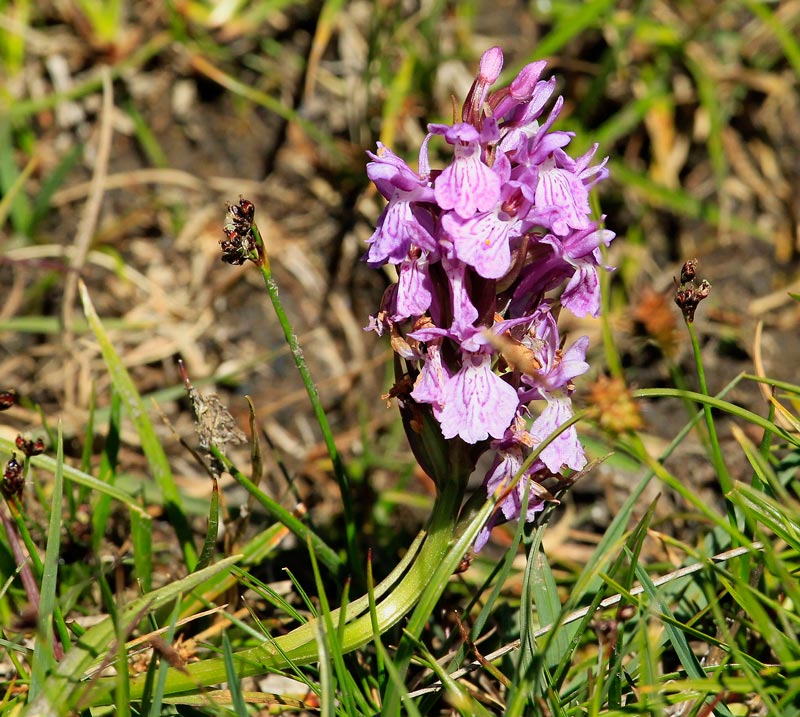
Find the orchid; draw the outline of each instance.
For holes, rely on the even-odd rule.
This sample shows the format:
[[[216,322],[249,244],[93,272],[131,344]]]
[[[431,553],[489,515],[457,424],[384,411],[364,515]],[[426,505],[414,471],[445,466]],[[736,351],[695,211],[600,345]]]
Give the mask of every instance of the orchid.
[[[420,150],[417,172],[380,142],[367,167],[368,175],[387,202],[364,258],[372,266],[397,265],[398,281],[386,293],[379,311],[366,328],[390,335],[398,358],[397,382],[390,395],[398,399],[412,447],[424,468],[430,466],[431,439],[440,440],[447,463],[474,466],[479,456],[491,450],[495,457],[483,480],[487,493],[501,496],[500,506],[476,539],[475,550],[486,544],[492,526],[505,520],[534,520],[549,494],[539,483],[585,467],[586,458],[574,425],[564,426],[572,417],[573,380],[587,371],[588,337],[580,337],[564,350],[556,319],[561,308],[581,317],[600,313],[599,274],[602,250],[615,236],[590,215],[589,191],[607,176],[606,159],[595,163],[596,144],[576,159],[566,152],[574,134],[551,129],[563,107],[563,99],[556,98],[548,114],[545,110],[555,90],[555,79],[541,79],[546,62],[527,64],[507,88],[493,89],[503,67],[503,52],[495,46],[485,52],[460,114],[452,124],[430,124]],[[452,160],[441,169],[431,169],[429,150],[431,142],[444,140],[451,148]],[[432,475],[438,486],[453,476]],[[439,436],[423,436],[423,431],[436,431]],[[527,511],[521,516],[527,491]]]

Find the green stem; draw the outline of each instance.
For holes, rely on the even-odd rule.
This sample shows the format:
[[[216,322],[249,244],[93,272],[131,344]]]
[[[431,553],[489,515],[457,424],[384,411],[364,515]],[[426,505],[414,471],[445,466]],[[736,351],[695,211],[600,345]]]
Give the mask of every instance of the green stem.
[[[679,363],[668,358],[667,362],[671,383],[674,387],[680,390],[690,390],[686,377]],[[692,417],[697,411],[696,403],[686,398],[683,401],[688,416]],[[706,432],[700,427],[698,430],[698,436],[705,450],[708,450],[709,440]]]
[[[603,343],[603,348],[606,365],[609,372],[613,377],[624,378],[624,372],[620,355],[615,340],[610,318],[612,314],[610,305],[611,301],[611,281],[612,273],[608,271],[599,271],[601,303],[600,322]],[[607,258],[608,250],[601,242],[601,250],[604,262]]]
[[[692,506],[712,524],[718,526],[730,535],[732,542],[737,542],[742,545],[748,544],[748,539],[737,527],[735,523],[731,523],[714,511],[713,507],[705,502],[682,481],[665,468],[661,461],[650,454],[644,444],[639,435],[634,433],[630,435],[628,441],[619,441],[619,447],[630,455],[642,461],[658,479],[673,490]]]
[[[352,574],[363,582],[363,571],[356,539],[356,522],[353,515],[350,479],[337,447],[316,387],[304,358],[303,352],[286,314],[279,296],[278,287],[274,280],[268,255],[265,244],[257,226],[253,223],[252,230],[258,250],[259,259],[258,264],[274,310],[283,331],[286,342],[290,349],[297,369],[305,387],[333,465],[333,469],[341,492],[345,520],[348,560]]]
[[[213,455],[235,479],[242,486],[262,505],[271,517],[283,524],[288,529],[303,543],[310,541],[311,546],[321,563],[325,565],[335,576],[339,576],[343,565],[337,553],[304,523],[261,490],[245,475],[235,467],[232,463],[216,446],[212,446],[211,451]]]
[[[745,373],[741,377],[744,379],[768,385],[774,388],[783,390],[794,395],[800,395],[800,387],[799,385],[767,377],[753,375]]]
[[[451,544],[464,491],[464,481],[445,481],[435,501],[424,542],[417,557],[405,575],[387,597],[377,605],[374,614],[362,614],[344,627],[341,648],[343,653],[351,652],[372,640],[374,635],[373,619],[381,634],[397,624],[412,609],[431,581],[434,574],[433,567],[441,564]],[[308,622],[289,633],[259,646],[245,649],[235,654],[238,676],[243,677],[310,663],[319,659],[317,640],[319,625],[325,623],[321,617]],[[186,672],[170,670],[165,693],[170,695],[189,691],[226,681],[227,675],[223,659],[217,658],[189,665]],[[144,677],[131,680],[130,698],[134,700],[141,698],[145,684]],[[338,624],[341,608],[330,613],[331,623]],[[95,704],[103,704],[105,698],[96,700]]]
[[[727,497],[734,490],[733,482],[722,455],[714,421],[711,406],[703,403],[704,416],[708,432],[710,444],[711,458],[718,476],[721,489],[726,499],[727,512],[732,525],[736,525],[736,514],[734,506]],[[687,326],[691,340],[701,393],[709,397],[701,350],[693,322],[686,321]]]
[[[672,397],[684,399],[688,398],[704,406],[715,408],[738,417],[748,422],[758,426],[775,435],[795,447],[800,447],[800,439],[761,416],[739,406],[712,396],[694,392],[670,388],[653,388],[651,389],[636,389],[631,394],[636,398]]]
[[[16,498],[12,498],[7,504],[28,552],[36,579],[41,581],[44,567],[35,544],[29,532],[22,513],[22,507]],[[53,608],[53,616],[55,625],[64,650],[68,650],[70,646],[70,633],[66,626],[61,607],[56,603]],[[25,473],[28,474],[28,466],[26,465]],[[30,460],[26,458],[26,462]]]
[[[22,507],[18,499],[14,498],[8,502],[10,511],[29,554],[31,562],[36,578],[40,580],[42,576],[43,566],[37,547],[29,532],[22,513]]]

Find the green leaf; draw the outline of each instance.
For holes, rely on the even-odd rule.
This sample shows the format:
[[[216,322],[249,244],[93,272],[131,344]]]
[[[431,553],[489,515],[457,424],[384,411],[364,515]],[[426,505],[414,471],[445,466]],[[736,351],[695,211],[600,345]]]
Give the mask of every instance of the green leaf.
[[[92,665],[101,662],[114,643],[117,633],[113,620],[109,617],[87,631],[49,676],[42,692],[22,714],[26,717],[43,714],[60,713],[65,709],[56,710],[55,705],[68,709],[74,708],[80,698],[93,689],[100,691],[91,699],[98,705],[109,704],[114,681],[98,683],[97,688],[92,683],[80,682]],[[218,573],[226,571],[242,557],[237,554],[182,579],[146,594],[118,611],[120,625],[126,627],[146,613],[155,611],[177,598],[183,593],[187,593]]]
[[[112,387],[109,414],[109,425],[106,435],[98,473],[99,480],[110,485],[114,483],[116,475],[117,459],[120,442],[120,419],[121,403],[119,395]],[[111,497],[105,493],[100,493],[92,512],[92,546],[94,553],[98,552],[103,538],[111,511]]]
[[[62,468],[64,476],[72,482],[86,487],[101,494],[105,494],[127,506],[129,510],[137,512],[146,517],[146,511],[127,493],[112,485],[106,483],[64,463]],[[52,473],[56,471],[57,463],[53,458],[46,455],[39,455],[29,459],[32,465]],[[0,437],[0,450],[10,455],[16,450],[12,441]]]
[[[540,624],[550,624],[555,623],[562,611],[562,605],[559,597],[557,585],[547,558],[540,546],[540,540],[534,543],[536,549],[535,553],[529,561],[531,565],[530,572],[531,588]],[[557,665],[561,657],[568,652],[570,637],[567,630],[562,628],[554,632],[553,637],[548,643],[548,647],[545,656],[545,663],[550,670]]]
[[[79,289],[86,317],[99,344],[103,358],[114,384],[139,435],[143,451],[148,461],[153,477],[163,493],[167,514],[181,544],[187,568],[192,571],[197,562],[197,553],[192,538],[192,534],[182,506],[182,502],[165,453],[134,384],[108,337],[100,320],[93,307],[85,285],[80,281]]]
[[[427,570],[426,583],[419,594],[419,598],[406,627],[406,634],[400,643],[390,674],[391,680],[384,699],[384,708],[388,714],[395,714],[402,699],[408,705],[403,696],[404,690],[399,690],[396,678],[404,679],[413,651],[413,639],[418,638],[433,612],[440,597],[460,562],[471,548],[480,530],[486,522],[495,506],[495,501],[489,498],[455,540],[451,542],[450,537],[455,529],[455,515],[448,516],[445,511],[440,517],[441,525],[432,524],[431,534],[440,533],[444,539],[446,550],[431,565],[415,566]],[[460,488],[455,482],[440,486],[440,492],[437,496],[437,505],[440,501],[446,507],[454,497],[448,493],[459,494]]]
[[[800,518],[797,505],[792,503],[782,504],[745,484],[736,482],[735,490],[730,494],[730,500],[745,509],[765,526],[788,544],[795,553],[800,552]]]
[[[222,637],[223,655],[226,671],[228,688],[230,692],[232,705],[236,713],[237,717],[248,717],[247,707],[243,697],[240,680],[236,672],[236,667],[234,661],[234,657],[230,641],[228,637],[227,631],[224,631]]]
[[[152,588],[152,521],[149,516],[143,519],[139,513],[131,513],[131,536],[134,554],[134,566],[136,575],[141,583],[142,589],[146,592]]]
[[[654,605],[667,619],[663,620],[664,629],[683,667],[689,677],[700,680],[706,678],[705,671],[691,648],[682,629],[681,622],[675,619],[668,605],[659,598],[655,586],[644,568],[637,565],[636,573],[645,593]],[[724,717],[731,717],[731,712],[724,703],[717,703],[715,708],[718,713]]]
[[[199,570],[209,565],[214,554],[219,530],[219,487],[217,479],[212,477],[212,492],[210,504],[207,531],[204,543],[197,565],[195,569]]]
[[[56,467],[53,485],[45,557],[43,565],[39,613],[39,630],[33,654],[29,693],[31,699],[35,699],[42,691],[48,674],[55,662],[53,617],[57,602],[57,582],[62,516],[63,478],[63,463],[64,459],[62,426],[59,421],[57,446]]]

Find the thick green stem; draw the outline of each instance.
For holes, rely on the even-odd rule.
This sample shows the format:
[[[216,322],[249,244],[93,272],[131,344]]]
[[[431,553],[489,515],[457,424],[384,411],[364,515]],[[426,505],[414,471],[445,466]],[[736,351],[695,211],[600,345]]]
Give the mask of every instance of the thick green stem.
[[[433,576],[433,568],[442,562],[451,544],[464,491],[464,481],[454,480],[444,483],[435,501],[424,542],[415,560],[405,575],[396,586],[376,607],[376,620],[378,631],[382,634],[406,616],[417,602]],[[238,677],[261,674],[268,670],[283,669],[313,662],[319,659],[317,640],[319,625],[325,623],[321,618],[317,618],[270,642],[259,646],[242,650],[235,654]],[[171,669],[166,684],[166,694],[172,695],[192,691],[226,681],[228,677],[223,659],[212,659],[187,666],[187,673]],[[342,650],[345,654],[363,646],[373,639],[373,617],[368,613],[361,615],[345,626],[342,641]],[[131,680],[130,699],[135,700],[141,698],[145,685],[144,676]],[[332,612],[331,622],[336,625],[339,620],[340,609]],[[106,700],[99,698],[93,704],[103,704]]]

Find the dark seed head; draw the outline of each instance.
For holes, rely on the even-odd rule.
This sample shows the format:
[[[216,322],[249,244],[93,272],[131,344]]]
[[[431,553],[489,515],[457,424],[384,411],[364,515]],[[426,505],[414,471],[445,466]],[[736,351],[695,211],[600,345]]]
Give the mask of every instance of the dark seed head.
[[[246,257],[242,255],[241,251],[236,250],[228,252],[224,251],[223,250],[222,261],[231,265],[241,266],[246,261]]]
[[[0,485],[0,491],[6,498],[21,497],[24,482],[23,467],[16,459],[16,454],[12,454],[12,458],[8,461],[4,470],[2,482]]]
[[[698,264],[699,263],[697,259],[689,259],[684,264],[681,272],[680,283],[683,284],[693,281],[695,277]]]
[[[17,448],[28,457],[34,456],[43,453],[45,448],[43,438],[31,439],[25,439],[21,434],[16,437],[15,443]]]
[[[239,206],[241,213],[248,222],[252,223],[254,216],[255,208],[254,204],[250,201],[244,198],[240,197]]]
[[[255,261],[257,250],[253,237],[251,233],[255,209],[253,203],[246,199],[240,197],[239,203],[235,205],[227,203],[228,221],[223,228],[226,239],[219,241],[223,252],[222,260],[227,263],[239,266],[249,259]]]
[[[707,280],[702,280],[697,286],[694,282],[698,263],[697,259],[690,259],[685,262],[682,268],[680,282],[677,286],[674,300],[681,310],[687,323],[693,323],[696,310],[700,302],[707,298],[710,294],[711,286]]]
[[[16,392],[12,389],[0,391],[0,411],[9,409],[14,405],[16,397]]]
[[[234,205],[228,204],[228,211],[233,224],[238,231],[240,235],[248,233],[253,222],[255,209],[253,203],[246,199],[240,198],[238,205]]]

